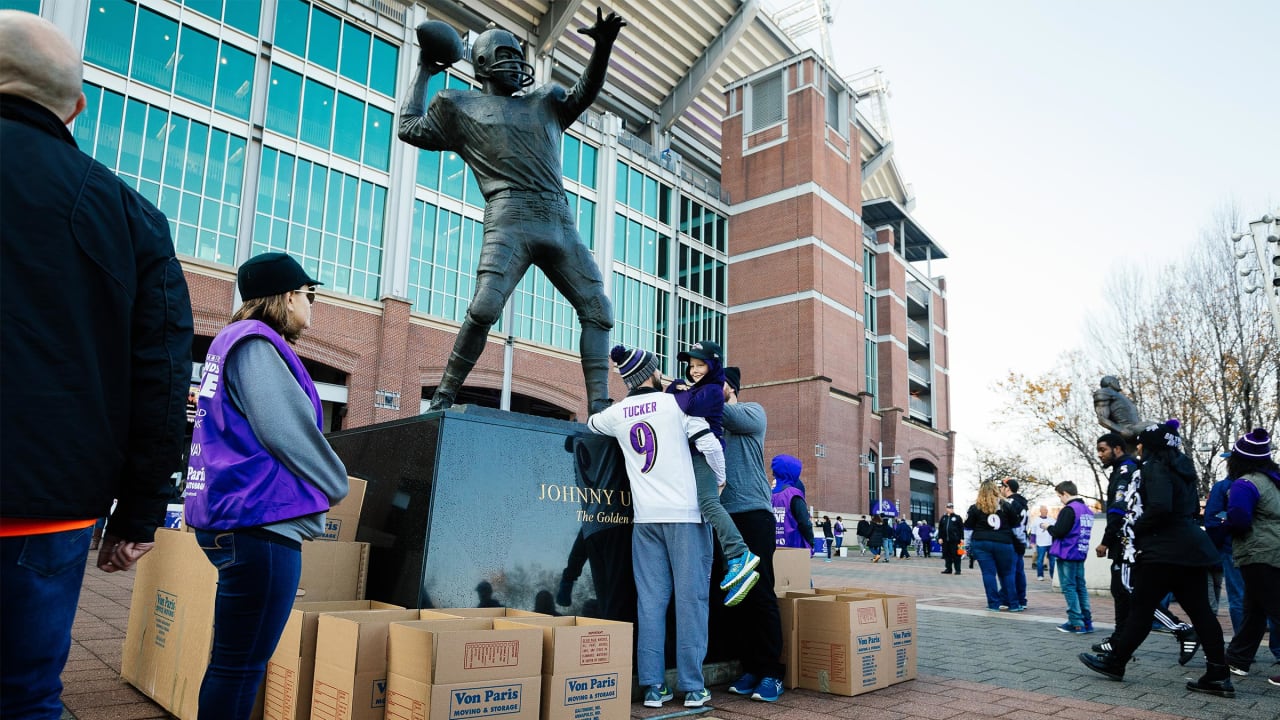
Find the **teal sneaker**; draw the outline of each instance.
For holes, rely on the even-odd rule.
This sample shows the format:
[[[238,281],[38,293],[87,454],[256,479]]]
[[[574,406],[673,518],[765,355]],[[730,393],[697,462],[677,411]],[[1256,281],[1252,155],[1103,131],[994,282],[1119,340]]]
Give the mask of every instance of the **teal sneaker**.
[[[671,700],[674,696],[669,687],[664,684],[651,686],[647,689],[643,703],[647,707],[660,707],[667,701]]]
[[[684,703],[684,707],[701,707],[710,701],[711,695],[708,689],[704,688],[699,690],[686,693]]]
[[[760,558],[749,550],[741,555],[728,561],[728,569],[719,587],[723,590],[728,590],[747,576],[759,565]]]
[[[732,607],[743,601],[747,596],[750,591],[757,583],[759,579],[759,573],[753,571],[735,587],[727,593],[724,603],[728,607]]]

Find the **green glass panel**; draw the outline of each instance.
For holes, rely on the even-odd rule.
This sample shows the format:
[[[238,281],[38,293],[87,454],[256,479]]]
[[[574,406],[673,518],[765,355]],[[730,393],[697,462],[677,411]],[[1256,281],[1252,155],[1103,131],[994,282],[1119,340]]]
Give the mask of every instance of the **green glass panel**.
[[[364,146],[364,163],[369,166],[388,171],[389,165],[392,117],[390,113],[370,105],[368,105],[366,115]]]
[[[335,99],[335,90],[308,78],[307,78],[303,98],[301,130],[299,136],[300,140],[324,149],[329,149]]]
[[[17,10],[38,15],[40,11],[40,0],[0,0],[0,9],[6,9]]]
[[[439,185],[440,164],[441,152],[419,150],[416,181],[418,185],[436,190]]]
[[[337,172],[329,172],[327,180],[327,199],[325,209],[325,215],[322,227],[328,232],[333,233],[338,232],[340,215],[342,204],[342,174]]]
[[[577,210],[577,226],[580,236],[587,247],[594,250],[594,241],[595,203],[584,198],[579,198]]]
[[[395,46],[376,36],[373,41],[372,56],[370,67],[369,85],[374,90],[390,97],[394,97],[397,77],[398,50]]]
[[[355,216],[358,199],[357,193],[358,185],[357,179],[351,176],[343,175],[342,211],[341,222],[338,232],[345,237],[355,237]]]
[[[187,147],[187,161],[184,167],[182,186],[186,190],[198,193],[203,192],[203,176],[208,153],[208,127],[200,123],[191,122]]]
[[[340,92],[337,96],[337,103],[334,127],[333,152],[359,162],[363,143],[364,115],[365,105],[362,101]]]
[[[596,168],[598,152],[596,147],[587,143],[583,142],[581,149],[581,173],[579,182],[585,186],[594,189],[596,188]]]
[[[642,265],[641,269],[651,274],[656,274],[657,268],[657,232],[651,228],[645,227],[643,230]]]
[[[614,260],[620,262],[625,262],[625,243],[626,221],[625,217],[615,213],[614,244]]]
[[[261,3],[253,0],[226,0],[226,6],[224,14],[224,21],[229,25],[255,37],[259,35]]]
[[[577,181],[579,177],[579,168],[580,156],[579,151],[582,143],[575,137],[568,135],[564,135],[562,145],[562,172],[565,177],[571,180]]]
[[[311,179],[312,162],[304,160],[296,160],[295,176],[291,196],[291,205],[288,217],[295,223],[305,223],[305,215]]]
[[[297,137],[298,129],[298,114],[301,96],[302,80],[301,76],[277,65],[271,67],[271,76],[267,110],[266,128],[293,137]]]
[[[214,38],[185,26],[180,29],[177,67],[174,90],[177,95],[210,106],[213,101],[215,75],[218,65],[218,41]]]
[[[98,120],[98,116],[101,110],[101,102],[102,88],[85,82],[83,86],[83,91],[86,97],[86,108],[75,119],[71,129],[73,137],[81,150],[91,155],[96,155],[94,148]]]
[[[85,61],[122,74],[127,74],[131,54],[136,4],[122,0],[93,0],[90,7],[85,43]]]
[[[615,183],[616,201],[620,204],[627,205],[627,166],[621,162],[617,162],[615,169]]]
[[[278,152],[271,148],[264,148],[262,153],[261,166],[258,187],[258,196],[257,211],[261,213],[271,213],[273,197],[272,189],[274,188],[278,156]]]
[[[370,64],[370,51],[372,37],[369,33],[348,23],[343,25],[342,32],[342,43],[339,70],[342,75],[362,85],[367,84]]]
[[[140,81],[165,90],[172,89],[176,59],[178,27],[177,23],[145,8],[139,8],[137,22],[137,30],[131,76]]]
[[[192,256],[196,255],[197,235],[195,228],[188,226],[179,225],[178,230],[174,238],[176,253]]]
[[[643,200],[643,212],[648,216],[656,219],[658,216],[658,184],[656,179],[644,175],[643,182],[644,191]]]
[[[177,115],[170,115],[167,129],[167,137],[164,161],[164,175],[161,182],[166,185],[181,187],[183,169],[186,163],[186,146],[190,121]],[[149,121],[148,126],[148,133],[152,134],[152,127]],[[161,138],[166,138],[163,129],[160,134]]]
[[[254,64],[252,55],[223,42],[219,53],[214,108],[241,119],[248,119],[251,105]]]
[[[325,205],[325,196],[327,177],[330,172],[323,167],[318,165],[314,166],[306,221],[309,226],[317,228],[323,227],[323,213]]]
[[[125,101],[123,95],[104,89],[101,96],[101,109],[94,158],[111,168],[118,168],[118,156],[122,139]]]
[[[466,184],[464,195],[464,201],[468,204],[478,207],[483,207],[485,203],[476,178],[472,170],[468,167],[465,174]]]
[[[162,180],[163,165],[167,137],[171,129],[167,113],[159,108],[148,106],[145,134],[143,138],[143,151],[141,167],[139,174],[143,177],[158,182]],[[170,181],[169,185],[180,186],[180,182]]]
[[[210,132],[208,144],[208,156],[205,162],[205,176],[203,180],[206,196],[213,199],[221,199],[223,184],[227,151],[227,141],[228,135],[223,131],[215,129]]]
[[[275,46],[301,57],[305,57],[308,22],[311,8],[310,3],[300,0],[280,0],[276,10],[274,42]]]
[[[138,174],[146,128],[146,116],[147,106],[135,100],[129,100],[125,112],[124,132],[121,141],[120,161],[118,171],[133,175]]]
[[[307,56],[310,61],[334,72],[338,70],[337,62],[339,47],[339,36],[342,26],[342,21],[337,17],[317,7],[313,7],[311,15],[311,26],[309,35]]]
[[[273,204],[272,215],[278,218],[287,218],[289,214],[289,205],[292,194],[294,167],[294,158],[288,154],[280,153],[275,182],[275,190],[273,196]]]
[[[180,222],[193,226],[198,224],[200,208],[202,200],[200,196],[193,193],[183,192],[179,217]]]

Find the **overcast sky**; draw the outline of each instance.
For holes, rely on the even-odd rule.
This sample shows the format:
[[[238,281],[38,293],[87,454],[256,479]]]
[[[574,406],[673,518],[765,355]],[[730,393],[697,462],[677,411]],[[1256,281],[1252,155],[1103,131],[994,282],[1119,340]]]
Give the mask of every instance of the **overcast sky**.
[[[933,266],[949,283],[953,427],[959,434],[956,491],[971,498],[972,442],[1001,443],[989,424],[999,408],[990,387],[1011,370],[1034,375],[1049,370],[1062,352],[1082,344],[1082,323],[1114,266],[1176,258],[1192,244],[1222,205],[1235,201],[1248,221],[1280,207],[1280,1],[1075,0],[1071,2],[900,0],[832,0],[835,66],[846,76],[878,65],[890,84],[889,111],[899,167],[918,197],[914,215],[952,257]]]

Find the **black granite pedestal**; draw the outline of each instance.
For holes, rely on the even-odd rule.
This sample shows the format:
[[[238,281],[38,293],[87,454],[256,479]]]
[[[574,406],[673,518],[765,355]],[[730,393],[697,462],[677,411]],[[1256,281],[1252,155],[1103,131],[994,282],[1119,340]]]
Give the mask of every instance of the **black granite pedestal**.
[[[612,438],[592,435],[580,424],[471,406],[331,434],[329,439],[351,475],[369,482],[357,539],[371,544],[367,598],[413,607],[468,607],[498,605],[550,613],[573,614],[635,622],[635,588],[631,568],[631,513],[629,485],[620,452]]]

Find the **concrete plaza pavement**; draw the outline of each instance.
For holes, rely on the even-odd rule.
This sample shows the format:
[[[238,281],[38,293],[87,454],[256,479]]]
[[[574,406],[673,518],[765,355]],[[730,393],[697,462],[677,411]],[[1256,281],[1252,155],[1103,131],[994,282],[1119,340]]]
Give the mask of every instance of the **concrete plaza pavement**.
[[[1154,633],[1141,648],[1123,683],[1112,682],[1084,668],[1075,657],[1105,636],[1114,617],[1110,597],[1094,594],[1091,599],[1098,634],[1077,636],[1060,633],[1055,627],[1064,621],[1063,596],[1048,582],[1038,582],[1030,572],[1027,611],[1021,614],[987,612],[980,573],[966,566],[961,576],[941,575],[942,560],[914,558],[876,565],[855,553],[828,563],[817,557],[812,562],[813,583],[819,587],[857,586],[916,596],[918,605],[918,679],[852,698],[801,690],[787,691],[775,705],[729,695],[724,685],[713,685],[709,720],[811,720],[823,717],[857,720],[945,720],[975,718],[1038,720],[1042,718],[1162,720],[1172,718],[1274,720],[1280,717],[1280,688],[1268,685],[1266,676],[1280,673],[1280,667],[1269,664],[1265,644],[1249,678],[1234,678],[1237,696],[1230,700],[1188,692],[1183,685],[1205,670],[1201,653],[1185,667],[1177,665],[1177,648],[1171,636]],[[64,674],[64,718],[83,720],[136,720],[170,717],[166,712],[119,678],[134,573],[104,574],[89,563],[73,633],[73,648]],[[685,710],[675,701],[659,711],[633,704],[632,717],[645,720]],[[1229,629],[1224,600],[1219,619]]]

